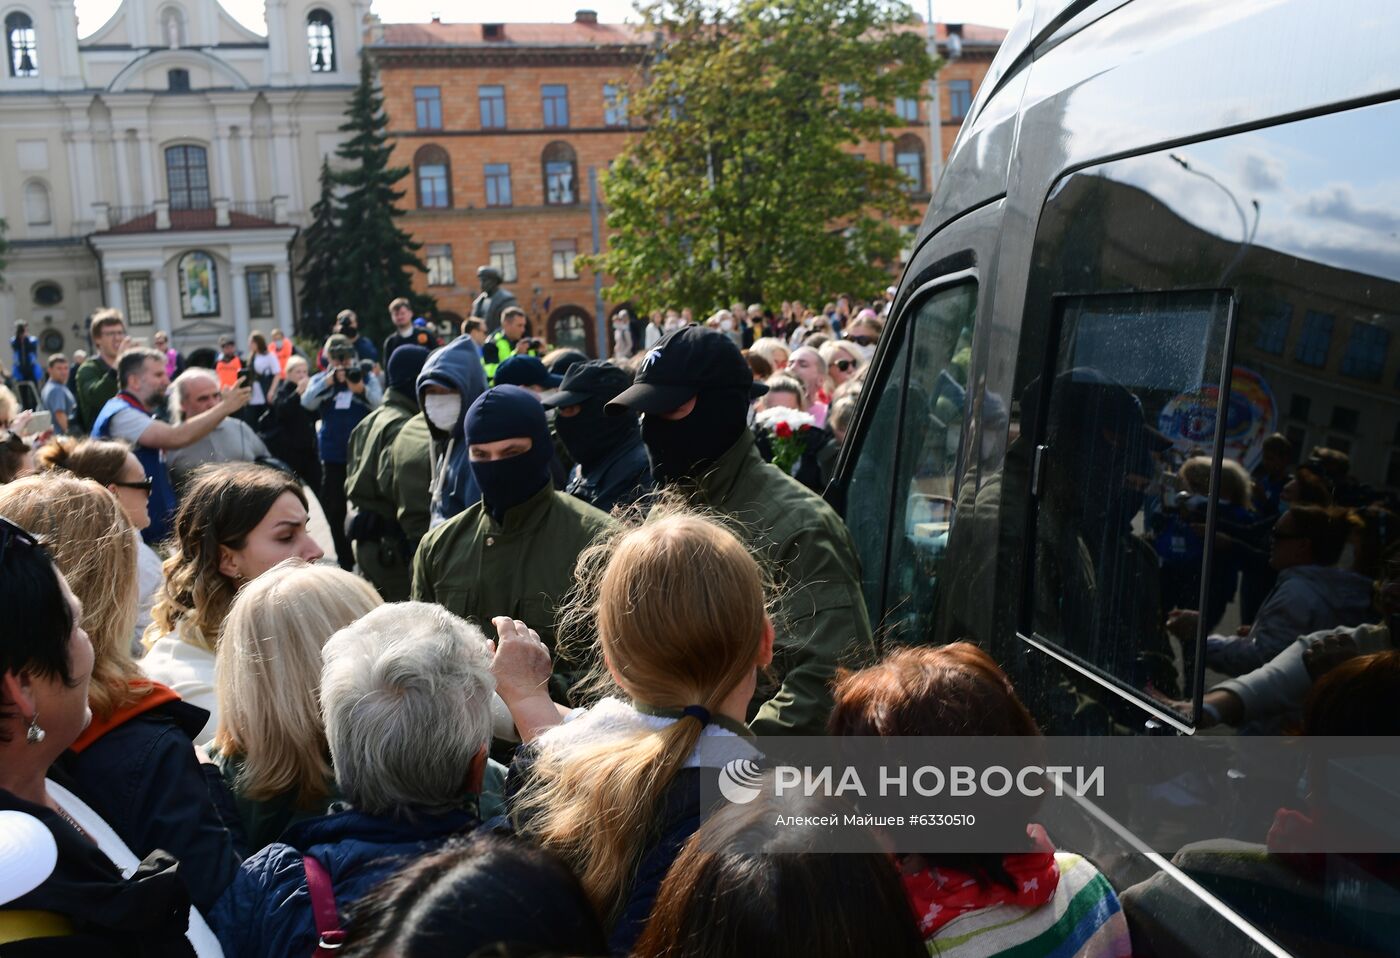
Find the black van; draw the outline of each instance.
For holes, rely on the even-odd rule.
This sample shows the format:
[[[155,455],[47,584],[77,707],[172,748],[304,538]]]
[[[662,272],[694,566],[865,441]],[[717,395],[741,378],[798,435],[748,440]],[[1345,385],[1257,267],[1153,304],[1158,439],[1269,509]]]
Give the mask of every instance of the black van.
[[[887,646],[972,640],[1007,669],[1048,734],[1183,736],[1286,731],[1299,721],[1297,709],[1239,716],[1229,699],[1207,693],[1231,676],[1249,676],[1303,634],[1365,624],[1363,650],[1391,646],[1378,582],[1399,578],[1400,494],[1400,4],[1392,0],[1026,0],[964,122],[898,290],[829,499],[844,512],[862,560],[866,600]],[[1178,887],[1134,912],[1135,949],[1156,954],[1400,954],[1400,872],[1390,860],[1371,870],[1334,855],[1307,878],[1215,873],[1128,853],[1114,885],[1153,875]],[[1389,792],[1390,808],[1369,807],[1379,820],[1400,823],[1400,794]]]

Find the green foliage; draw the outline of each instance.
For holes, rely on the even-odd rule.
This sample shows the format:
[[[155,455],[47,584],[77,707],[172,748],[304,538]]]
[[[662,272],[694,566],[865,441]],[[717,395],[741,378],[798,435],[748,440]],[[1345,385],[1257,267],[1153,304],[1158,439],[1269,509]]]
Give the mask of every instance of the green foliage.
[[[324,157],[319,179],[320,189],[319,199],[311,208],[312,221],[303,233],[305,253],[298,266],[301,277],[300,320],[298,332],[319,342],[329,334],[336,313],[338,244],[340,240],[334,189],[334,177]]]
[[[892,111],[897,97],[923,98],[936,65],[908,5],[896,0],[676,0],[649,3],[638,8],[655,35],[667,38],[630,97],[630,112],[647,129],[617,160],[603,181],[613,238],[595,265],[614,278],[613,300],[632,299],[645,306],[688,305],[702,311],[730,301],[816,300],[837,290],[864,291],[883,287],[903,240],[890,220],[911,214],[905,179],[891,164],[857,154],[855,144],[890,142],[890,129],[906,125]]]
[[[340,172],[323,169],[322,196],[317,205],[331,204],[313,217],[330,232],[315,237],[317,258],[312,264],[319,270],[317,315],[324,318],[327,330],[338,310],[351,307],[358,314],[361,331],[376,340],[387,334],[391,324],[387,314],[388,303],[401,295],[413,301],[415,312],[428,313],[436,309],[432,297],[413,293],[411,271],[427,272],[417,252],[422,247],[397,225],[396,219],[404,214],[396,205],[405,193],[394,186],[410,172],[407,167],[390,167],[391,148],[385,131],[388,122],[370,58],[362,57],[359,85],[353,93],[341,131],[352,135],[336,152],[345,161]],[[307,236],[308,253],[303,268],[311,258],[313,237]],[[331,186],[342,187],[338,198],[333,195]]]

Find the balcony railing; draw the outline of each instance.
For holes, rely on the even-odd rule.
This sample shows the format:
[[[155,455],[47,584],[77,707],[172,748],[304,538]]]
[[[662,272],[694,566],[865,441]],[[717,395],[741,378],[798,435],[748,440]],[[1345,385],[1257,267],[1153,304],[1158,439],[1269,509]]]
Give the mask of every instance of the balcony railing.
[[[154,204],[133,206],[110,206],[104,203],[93,204],[95,232],[119,231],[124,233],[173,230],[196,230],[230,228],[259,228],[288,223],[287,197],[277,196],[268,201],[247,201],[231,202],[223,198],[215,199],[210,207],[190,209],[173,208],[167,200],[157,200]]]

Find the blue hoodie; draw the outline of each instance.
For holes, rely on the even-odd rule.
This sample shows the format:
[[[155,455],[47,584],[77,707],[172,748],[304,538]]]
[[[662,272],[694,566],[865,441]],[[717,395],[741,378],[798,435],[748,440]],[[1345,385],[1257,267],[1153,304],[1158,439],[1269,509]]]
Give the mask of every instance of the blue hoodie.
[[[428,422],[428,427],[436,445],[446,442],[447,448],[441,463],[434,461],[433,489],[435,493],[431,511],[433,524],[455,516],[480,499],[480,493],[470,470],[464,424],[466,413],[478,396],[486,390],[486,378],[479,352],[469,336],[464,335],[431,354],[418,377],[416,385],[420,408],[423,408],[424,387],[431,384],[454,389],[462,395],[461,416],[450,436]]]

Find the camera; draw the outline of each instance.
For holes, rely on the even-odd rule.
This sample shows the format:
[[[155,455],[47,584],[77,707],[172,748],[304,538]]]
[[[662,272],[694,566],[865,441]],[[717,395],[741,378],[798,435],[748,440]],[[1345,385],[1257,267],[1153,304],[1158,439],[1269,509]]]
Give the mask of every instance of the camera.
[[[355,384],[362,382],[364,378],[364,370],[358,365],[352,365],[346,369],[346,379],[348,383]]]
[[[346,336],[350,338],[356,337],[358,332],[354,321],[347,319],[343,319],[338,322],[335,331],[337,334]]]

